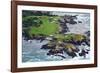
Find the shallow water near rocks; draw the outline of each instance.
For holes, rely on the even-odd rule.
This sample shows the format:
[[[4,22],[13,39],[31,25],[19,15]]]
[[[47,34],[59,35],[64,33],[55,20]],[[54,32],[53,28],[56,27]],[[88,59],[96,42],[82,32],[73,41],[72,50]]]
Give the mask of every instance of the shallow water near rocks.
[[[66,61],[70,59],[74,60],[77,59],[81,60],[85,58],[81,57],[77,55],[77,57],[73,58],[72,58],[65,53],[63,54],[62,55],[66,57],[65,59],[59,56],[50,55],[52,56],[47,55],[47,54],[49,50],[48,49],[46,50],[40,49],[42,45],[48,43],[48,41],[44,40],[41,44],[40,41],[32,40],[31,39],[32,42],[31,43],[27,41],[23,40],[23,44],[22,55],[22,62],[36,62],[49,61],[57,61],[66,60]],[[87,58],[84,59],[90,59],[89,58],[89,54],[87,54]],[[89,47],[88,46],[88,48],[89,48]]]

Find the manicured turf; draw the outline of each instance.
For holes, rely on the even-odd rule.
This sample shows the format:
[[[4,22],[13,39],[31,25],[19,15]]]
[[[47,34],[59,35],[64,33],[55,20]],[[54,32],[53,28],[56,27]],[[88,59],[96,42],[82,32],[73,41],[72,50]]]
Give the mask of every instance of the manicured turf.
[[[40,18],[43,23],[38,27],[34,27],[34,26],[30,28],[30,32],[29,30],[30,35],[35,34],[35,35],[42,34],[49,36],[49,35],[53,35],[59,31],[59,24],[57,22],[59,21],[56,19],[60,18],[56,16],[55,17],[53,16],[54,17],[45,16],[41,16]],[[51,22],[50,20],[51,18]]]

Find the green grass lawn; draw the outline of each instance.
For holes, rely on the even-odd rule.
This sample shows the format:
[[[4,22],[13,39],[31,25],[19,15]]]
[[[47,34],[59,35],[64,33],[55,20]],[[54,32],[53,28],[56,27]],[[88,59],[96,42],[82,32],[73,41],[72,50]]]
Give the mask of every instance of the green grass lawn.
[[[59,17],[55,16],[51,17],[47,16],[39,16],[39,17],[43,23],[38,27],[33,27],[35,26],[31,27],[30,28],[30,32],[29,30],[30,35],[35,34],[35,35],[42,34],[47,35],[45,36],[53,35],[59,31],[59,27],[58,20]],[[49,19],[52,19],[52,21],[49,21]]]

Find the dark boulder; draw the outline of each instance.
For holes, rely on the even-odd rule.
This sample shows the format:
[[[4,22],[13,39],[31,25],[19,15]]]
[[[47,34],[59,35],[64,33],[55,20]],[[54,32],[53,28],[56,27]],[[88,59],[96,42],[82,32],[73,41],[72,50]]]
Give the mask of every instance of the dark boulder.
[[[88,31],[86,32],[85,33],[89,38],[90,34],[90,31]]]
[[[82,21],[78,21],[78,23],[82,23]]]
[[[55,49],[55,45],[50,46],[47,44],[43,45],[42,45],[41,49]]]
[[[86,54],[88,54],[88,51],[82,50],[80,54],[79,52],[79,56],[84,56],[82,57],[86,58]]]
[[[40,48],[43,49],[49,49],[47,45],[48,44],[44,45]]]
[[[77,22],[73,20],[72,20],[68,23],[73,24],[77,24]]]
[[[75,52],[66,52],[67,54],[73,58],[77,56]]]
[[[55,50],[57,49],[53,49],[49,50],[50,51],[46,54],[49,55],[55,55],[61,53],[59,54],[63,54],[63,50],[57,50],[59,49]]]
[[[44,36],[33,36],[32,39],[39,40],[40,40],[41,43],[44,39],[45,40],[46,37]]]

